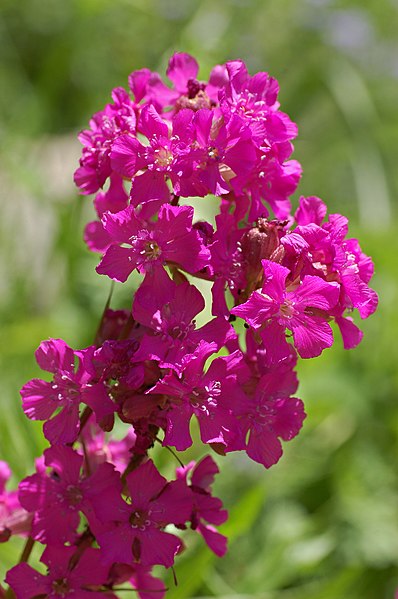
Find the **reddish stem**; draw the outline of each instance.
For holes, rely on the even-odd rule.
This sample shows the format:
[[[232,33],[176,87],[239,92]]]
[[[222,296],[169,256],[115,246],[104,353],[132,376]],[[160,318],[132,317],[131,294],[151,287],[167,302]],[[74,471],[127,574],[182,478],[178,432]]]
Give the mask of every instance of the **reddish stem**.
[[[35,542],[31,537],[28,537],[24,547],[20,558],[19,563],[23,563],[28,561]]]

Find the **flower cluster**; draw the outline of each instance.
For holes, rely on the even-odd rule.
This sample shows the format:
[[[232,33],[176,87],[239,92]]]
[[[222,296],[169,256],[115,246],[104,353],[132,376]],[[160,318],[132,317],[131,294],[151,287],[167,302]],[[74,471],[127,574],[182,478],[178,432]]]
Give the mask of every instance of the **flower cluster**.
[[[74,179],[82,194],[93,194],[97,219],[86,226],[85,239],[89,249],[102,255],[96,269],[99,274],[124,284],[135,270],[142,278],[129,310],[105,310],[93,346],[74,351],[60,338],[42,342],[35,355],[40,367],[52,376],[51,380],[32,379],[21,390],[23,410],[29,419],[44,421],[43,432],[50,445],[36,464],[36,472],[20,482],[18,495],[4,493],[3,540],[15,533],[28,534],[28,542],[46,545],[41,560],[48,570],[40,574],[24,561],[9,571],[6,580],[17,597],[115,598],[120,585],[131,585],[142,599],[162,598],[166,587],[150,573],[155,564],[170,568],[190,537],[189,529],[196,531],[218,557],[225,553],[227,539],[216,529],[228,516],[211,488],[219,468],[210,456],[177,468],[172,481],[163,477],[148,454],[157,442],[175,454],[192,446],[192,424],[198,428],[201,441],[220,456],[240,450],[268,469],[282,456],[282,442],[296,437],[306,417],[302,400],[296,397],[298,382],[295,370],[298,358],[313,358],[333,344],[333,328],[340,330],[345,349],[356,347],[363,335],[350,315],[355,308],[366,319],[377,307],[377,294],[368,286],[374,267],[355,239],[348,238],[348,219],[338,214],[328,214],[325,204],[317,197],[301,197],[295,214],[291,213],[290,195],[296,190],[302,171],[298,162],[290,158],[298,127],[279,109],[277,80],[262,72],[250,77],[242,60],[214,67],[207,82],[198,80],[198,64],[192,56],[180,53],[170,59],[167,74],[172,86],[166,85],[158,74],[144,68],[129,75],[129,92],[119,87],[112,92],[112,103],[93,116],[89,129],[79,135],[84,150]],[[220,207],[214,223],[195,219],[195,209],[185,199],[195,197],[195,205],[209,195]],[[211,318],[199,328],[195,320],[206,308],[206,300],[195,283],[198,278],[208,283]],[[121,440],[111,434],[116,420],[125,424],[128,432]]]

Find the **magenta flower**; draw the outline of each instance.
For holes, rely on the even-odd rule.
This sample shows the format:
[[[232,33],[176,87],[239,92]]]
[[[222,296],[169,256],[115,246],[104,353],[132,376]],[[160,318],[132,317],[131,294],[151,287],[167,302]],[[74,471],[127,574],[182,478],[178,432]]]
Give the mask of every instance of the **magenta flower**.
[[[23,410],[30,419],[46,421],[43,428],[44,435],[52,444],[62,444],[71,443],[76,440],[80,430],[79,417],[79,406],[82,401],[91,407],[99,420],[114,412],[114,405],[102,384],[92,384],[91,375],[83,366],[81,358],[82,352],[75,353],[62,339],[52,339],[41,343],[36,353],[36,359],[40,367],[54,375],[52,383],[39,379],[32,379],[21,390]],[[75,356],[79,362],[79,367],[75,369]],[[60,408],[60,412],[53,416]]]
[[[133,315],[135,319],[149,329],[142,339],[137,355],[143,359],[154,359],[160,361],[160,368],[170,367],[178,370],[185,355],[194,351],[201,340],[209,342],[214,341],[217,345],[217,349],[221,349],[227,340],[235,336],[233,329],[224,318],[215,318],[199,329],[196,329],[195,316],[203,310],[205,306],[204,299],[196,287],[184,281],[177,285],[166,273],[162,268],[152,273],[149,273],[135,295],[133,306]]]
[[[174,92],[173,104],[178,103],[179,108],[195,106],[195,104],[192,100],[201,101],[204,107],[210,108],[210,102],[204,93],[206,85],[197,80],[199,66],[195,58],[185,53],[176,53],[170,58],[166,75],[173,82]]]
[[[120,440],[111,438],[98,427],[94,420],[90,419],[82,433],[82,437],[85,446],[85,450],[81,449],[78,453],[85,454],[88,472],[94,472],[100,464],[107,462],[111,464],[115,467],[116,471],[122,474],[127,467],[131,457],[131,453],[136,441],[136,435],[132,427],[128,432],[125,437]]]
[[[109,567],[101,565],[101,557],[99,549],[87,548],[75,566],[71,566],[71,561],[76,551],[76,547],[64,547],[59,545],[48,547],[43,554],[40,561],[48,567],[48,575],[42,575],[26,563],[21,563],[7,572],[6,581],[15,592],[17,599],[31,599],[35,597],[41,597],[49,599],[105,599],[118,599],[111,591],[104,592],[100,590],[107,580]]]
[[[299,207],[296,211],[295,215],[295,219],[298,225],[306,225],[313,223],[320,226],[327,212],[327,207],[321,199],[315,196],[311,196],[307,197],[301,196],[299,200]]]
[[[343,242],[341,250],[336,252],[336,257],[334,266],[339,273],[342,290],[345,296],[343,300],[343,305],[348,308],[354,307],[358,309],[360,315],[363,319],[367,318],[375,312],[378,304],[378,297],[376,292],[368,286],[368,282],[373,274],[373,264],[370,258],[363,253],[356,239],[348,239]]]
[[[108,339],[85,360],[87,369],[91,368],[92,375],[105,383],[114,400],[118,401],[119,391],[119,387],[126,387],[132,390],[136,390],[144,383],[145,375],[145,366],[140,359],[136,357],[139,342],[135,339],[115,340]],[[116,388],[113,384],[116,380],[118,384]]]
[[[135,137],[128,135],[123,135],[118,138],[113,145],[111,156],[113,169],[123,176],[132,180],[131,200],[134,207],[142,203],[145,209],[148,202],[153,206],[152,213],[156,211],[162,203],[170,201],[170,191],[166,181],[170,180],[175,195],[187,197],[194,195],[204,196],[208,192],[193,171],[193,161],[197,153],[192,145],[194,140],[194,130],[192,124],[193,114],[192,110],[183,110],[173,117],[171,132],[167,122],[158,114],[153,106],[149,105],[143,109],[140,119],[140,130],[148,139],[148,145],[144,145]]]
[[[120,338],[120,337],[126,329],[127,324],[129,321],[130,312],[127,310],[114,310],[107,308],[103,313],[97,333],[98,344],[102,344],[107,340],[115,340]]]
[[[126,208],[128,204],[128,196],[124,188],[122,178],[113,172],[110,178],[110,184],[109,189],[105,192],[99,192],[95,197],[94,204],[97,214],[100,219],[106,211],[114,213],[118,212]],[[86,225],[84,233],[84,239],[89,249],[95,252],[104,253],[112,242],[112,239],[105,229],[101,221],[93,221]]]
[[[339,302],[335,315],[339,318],[346,309],[350,311],[354,308],[358,309],[361,318],[367,318],[377,309],[378,297],[375,291],[368,286],[374,270],[372,260],[363,253],[356,239],[346,239],[348,231],[348,220],[340,214],[329,215],[328,221],[321,224],[326,212],[326,207],[318,197],[302,197],[295,217],[299,225],[295,230],[301,237],[307,245],[300,257],[300,271],[304,267],[306,272],[311,273],[315,271],[327,280],[337,281],[341,286]],[[355,347],[355,343],[352,339],[347,346]],[[346,330],[351,329],[354,334],[354,329],[347,324]],[[355,333],[359,343],[360,334]]]
[[[136,129],[136,117],[133,105],[126,91],[122,88],[115,88],[112,93],[113,104],[106,105],[105,109],[95,114],[90,121],[90,129],[81,132],[78,139],[84,147],[80,161],[80,166],[76,171],[74,177],[75,182],[82,194],[92,194],[102,187],[112,172],[109,155],[113,141],[122,133],[129,132],[135,135]]]
[[[150,459],[128,475],[126,480],[131,503],[124,502],[119,494],[114,493],[111,501],[100,493],[92,499],[97,516],[100,520],[108,523],[109,530],[97,536],[106,563],[134,564],[139,561],[142,566],[160,564],[170,568],[173,564],[175,556],[181,546],[181,541],[174,535],[163,530],[167,524],[183,525],[188,520],[192,510],[192,502],[191,495],[184,482],[180,480],[169,483],[159,473]]]
[[[238,229],[236,221],[233,215],[224,213],[216,216],[217,229],[213,237],[213,242],[209,247],[211,257],[209,262],[213,272],[214,282],[212,289],[213,304],[212,302],[212,314],[216,316],[229,316],[229,310],[226,303],[225,294],[227,286],[236,301],[239,296],[239,291],[246,287],[246,279],[242,261],[242,253],[240,245],[245,229]]]
[[[227,82],[227,74],[224,66],[217,66],[212,69],[208,82],[198,81],[197,76],[198,76],[199,66],[195,58],[185,53],[175,53],[170,59],[168,64],[167,75],[173,85],[172,90],[157,80],[151,81],[149,85],[150,95],[152,101],[155,105],[159,104],[164,108],[171,105],[176,111],[186,108],[196,111],[202,108],[212,108],[218,101],[218,91]],[[170,113],[165,112],[164,116],[167,118]]]
[[[234,414],[238,419],[241,427],[241,439],[249,457],[269,468],[276,463],[282,455],[282,446],[279,438],[288,441],[297,435],[302,426],[303,421],[306,416],[302,400],[292,397],[288,397],[289,388],[285,390],[279,374],[276,372],[263,375],[258,382],[252,397],[247,397],[246,402],[234,402],[232,407]],[[290,381],[286,380],[288,387],[290,386]]]
[[[238,116],[233,116],[224,124],[223,119],[215,120],[213,112],[206,110],[200,110],[195,114],[193,121],[198,152],[195,158],[197,162],[196,172],[200,181],[205,187],[207,193],[212,193],[217,196],[228,193],[230,189],[229,180],[237,175],[247,174],[255,163],[256,153],[252,140],[250,131]]]
[[[161,393],[168,397],[170,404],[166,414],[167,426],[163,444],[175,446],[178,451],[185,451],[192,443],[189,427],[190,419],[194,413],[199,423],[201,438],[204,443],[215,443],[226,446],[231,438],[235,435],[236,423],[229,410],[225,406],[230,398],[241,395],[236,383],[242,355],[238,350],[229,356],[217,358],[212,362],[207,372],[203,373],[204,364],[208,357],[217,351],[217,344],[201,341],[193,354],[187,355],[183,361],[180,375],[173,371],[163,377],[148,393]]]
[[[144,68],[132,72],[128,78],[128,84],[134,98],[133,104],[138,122],[141,111],[145,105],[152,104],[160,114],[164,107],[172,103],[175,97],[175,93],[162,81],[161,77],[157,72],[153,72],[146,68]],[[139,132],[139,127],[136,128]]]
[[[211,550],[220,557],[224,555],[227,549],[227,538],[216,530],[213,525],[219,525],[225,522],[228,516],[228,512],[222,508],[222,501],[216,497],[212,496],[211,487],[214,481],[214,477],[220,471],[211,456],[207,456],[198,463],[190,462],[186,467],[177,469],[177,476],[185,480],[190,476],[190,488],[193,494],[193,509],[191,517],[191,523],[192,529],[196,530],[200,533]]]
[[[133,566],[124,564],[114,564],[111,569],[110,574],[110,583],[114,586],[126,582],[130,583],[140,599],[163,599],[166,592],[166,588],[163,581],[151,574],[151,567],[145,567],[137,563]]]
[[[356,347],[361,341],[363,337],[363,332],[357,327],[353,321],[352,317],[346,317],[339,315],[340,316],[335,315],[335,321],[339,328],[342,337],[344,349],[352,349]]]
[[[259,146],[274,143],[282,143],[293,139],[297,134],[297,125],[291,121],[288,116],[278,110],[277,96],[279,89],[278,82],[265,72],[260,72],[251,77],[248,73],[244,62],[239,60],[229,62],[225,65],[229,76],[229,82],[220,94],[220,102],[223,112],[227,114],[236,113],[249,124],[254,139]]]
[[[32,517],[21,505],[18,498],[18,492],[15,490],[9,492],[6,488],[6,484],[11,475],[11,470],[6,462],[0,461],[0,542],[6,542],[11,535],[17,534],[26,535],[30,530]]]
[[[297,354],[292,344],[285,344],[284,349],[288,350],[283,359],[275,360],[271,348],[262,340],[261,344],[255,339],[256,334],[254,330],[249,328],[246,335],[246,352],[244,355],[245,361],[249,368],[250,372],[250,377],[249,382],[245,381],[244,385],[245,391],[252,395],[262,375],[274,373],[278,376],[281,390],[287,395],[291,395],[295,393],[298,387],[298,381],[297,376],[294,370],[297,364]],[[270,344],[272,347],[272,339],[270,336]]]
[[[255,329],[262,329],[267,335],[267,327],[272,326],[280,345],[281,339],[280,335],[288,328],[293,334],[294,344],[301,357],[308,358],[320,355],[323,349],[331,346],[333,342],[333,332],[327,321],[328,314],[337,303],[339,295],[339,286],[334,283],[327,283],[320,278],[308,275],[304,277],[299,286],[291,291],[286,289],[286,280],[290,273],[289,269],[268,260],[262,260],[265,278],[261,293],[255,290],[247,302],[232,309],[232,313],[243,318]]]
[[[80,519],[80,511],[90,519],[92,512],[90,498],[94,490],[102,493],[105,499],[109,499],[109,494],[112,489],[121,489],[120,477],[115,471],[113,466],[107,463],[99,465],[94,474],[86,479],[81,471],[83,466],[83,457],[69,447],[63,446],[54,446],[44,451],[44,462],[46,467],[50,469],[49,475],[44,469],[22,480],[19,487],[19,500],[23,508],[34,514],[32,529],[32,537],[41,542],[54,544],[59,543],[71,542],[75,540]]]
[[[247,203],[250,207],[248,214],[248,221],[252,222],[261,217],[268,216],[269,212],[268,205],[274,213],[275,217],[282,220],[290,216],[291,203],[289,198],[295,191],[300,180],[302,171],[301,165],[295,160],[287,160],[291,152],[291,144],[275,144],[270,148],[260,148],[257,152],[257,160],[248,174],[239,175],[230,181],[237,198],[237,205],[243,219],[247,211]]]
[[[167,263],[177,264],[189,272],[196,272],[206,265],[209,253],[202,243],[198,234],[192,227],[193,210],[190,206],[175,207],[168,205],[163,205],[159,212],[159,216],[156,223],[143,222],[136,214],[131,206],[116,214],[106,213],[103,218],[104,229],[112,236],[113,243],[108,249],[96,269],[98,273],[107,275],[113,279],[124,282],[135,268],[144,273]]]
[[[146,100],[150,82],[153,77],[157,75],[156,73],[152,73],[149,69],[145,68],[138,70],[134,71],[129,75],[128,80],[129,87],[134,97],[135,102],[134,103],[136,110],[138,109],[141,102]]]

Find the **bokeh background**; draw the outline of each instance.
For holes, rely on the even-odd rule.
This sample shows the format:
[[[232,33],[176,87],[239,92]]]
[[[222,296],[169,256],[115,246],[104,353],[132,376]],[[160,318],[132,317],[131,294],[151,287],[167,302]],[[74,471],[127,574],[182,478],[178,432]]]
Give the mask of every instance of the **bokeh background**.
[[[373,285],[380,295],[380,309],[364,326],[364,343],[353,352],[344,352],[340,340],[317,360],[301,361],[299,395],[305,402],[308,414],[302,434],[287,445],[282,461],[269,471],[234,454],[223,460],[217,489],[231,515],[223,530],[230,538],[230,551],[223,560],[214,557],[200,542],[194,543],[176,565],[177,588],[169,576],[170,599],[198,597],[285,599],[391,599],[398,584],[398,348],[397,225],[398,167],[398,0],[3,0],[0,5],[0,183],[1,205],[0,234],[0,303],[1,333],[0,458],[9,461],[17,480],[32,471],[33,461],[44,447],[40,424],[26,421],[21,411],[18,389],[32,376],[40,376],[32,353],[42,339],[61,336],[75,348],[90,344],[109,291],[109,282],[95,274],[96,257],[89,254],[82,241],[82,229],[91,215],[90,200],[77,196],[71,179],[81,150],[75,134],[86,125],[92,113],[102,108],[114,86],[127,85],[128,72],[145,66],[163,73],[172,51],[187,51],[197,56],[205,79],[212,65],[237,57],[245,59],[251,72],[267,70],[280,81],[282,108],[300,125],[295,155],[305,169],[299,192],[322,196],[331,211],[341,211],[351,218],[350,234],[359,236],[364,250],[373,257],[377,267]],[[0,575],[14,562],[20,551],[18,540],[0,547]],[[120,293],[117,300],[128,307],[128,297]]]

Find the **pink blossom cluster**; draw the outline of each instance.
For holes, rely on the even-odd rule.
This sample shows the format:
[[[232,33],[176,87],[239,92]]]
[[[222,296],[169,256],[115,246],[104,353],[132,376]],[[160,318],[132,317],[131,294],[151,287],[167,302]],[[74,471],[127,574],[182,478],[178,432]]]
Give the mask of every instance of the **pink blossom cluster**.
[[[76,351],[59,338],[42,342],[36,352],[37,364],[50,376],[29,381],[21,390],[23,410],[29,419],[44,421],[43,432],[50,445],[36,464],[36,472],[20,483],[18,493],[3,491],[2,539],[18,533],[44,545],[42,573],[27,564],[28,549],[20,563],[8,572],[6,579],[17,599],[115,597],[121,585],[131,585],[142,599],[165,596],[164,582],[152,575],[153,565],[171,566],[190,538],[189,529],[197,532],[217,556],[225,555],[227,539],[216,529],[228,516],[211,488],[219,468],[210,456],[184,466],[176,453],[191,448],[193,426],[198,429],[201,442],[220,455],[241,451],[268,469],[282,456],[282,442],[296,437],[306,417],[302,400],[296,397],[298,381],[295,369],[298,358],[314,358],[333,345],[333,331],[340,330],[345,349],[355,348],[363,336],[350,314],[357,308],[360,318],[368,318],[377,308],[377,295],[368,285],[374,271],[371,259],[363,253],[357,240],[348,237],[348,219],[338,214],[327,214],[326,206],[317,196],[301,197],[293,214],[289,198],[296,189],[302,172],[298,162],[290,159],[298,127],[279,109],[277,81],[262,71],[251,77],[241,60],[214,67],[207,82],[198,80],[198,64],[194,58],[182,52],[171,57],[167,71],[171,86],[146,68],[130,74],[129,92],[119,87],[112,92],[112,102],[91,118],[90,127],[79,136],[84,150],[74,179],[82,194],[95,194],[94,205],[98,218],[86,226],[85,239],[89,249],[102,255],[96,272],[124,284],[135,271],[142,277],[129,310],[105,310],[93,345]],[[148,454],[156,443],[168,448],[180,462],[172,480],[165,479]],[[214,223],[196,219],[194,207],[186,198],[196,198],[193,203],[218,202],[219,210]],[[121,440],[113,434],[116,420],[125,424],[128,432]],[[208,302],[195,283],[199,279],[210,290]],[[200,327],[195,320],[206,309],[212,316]]]

